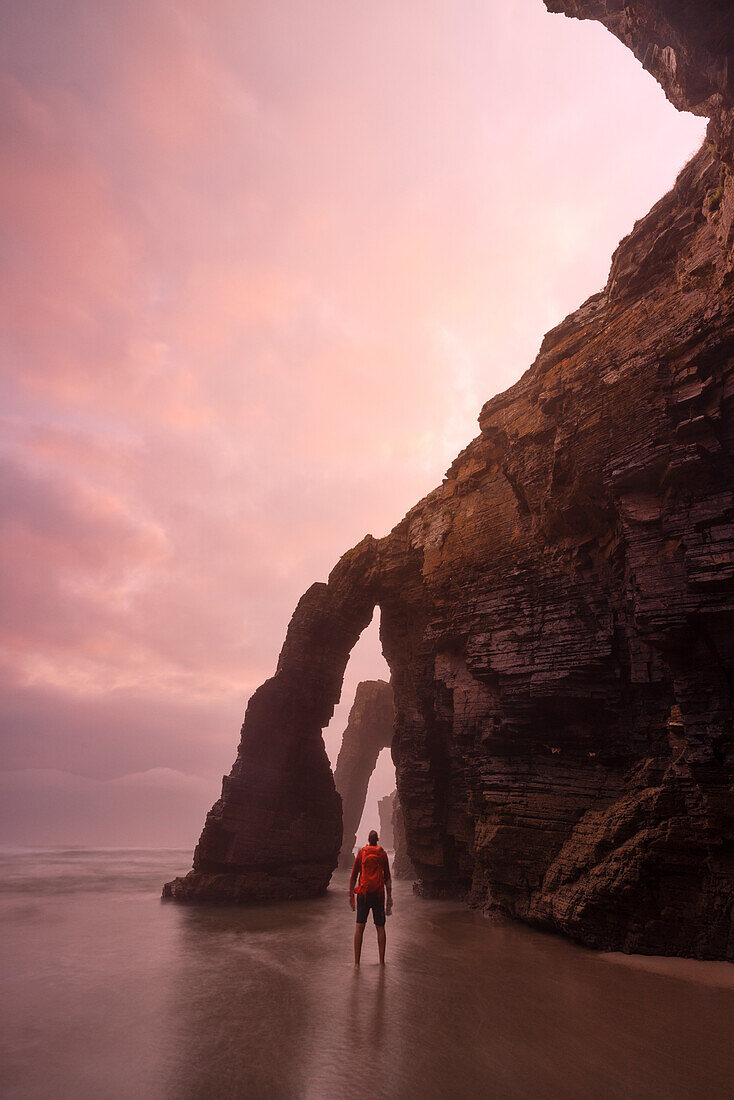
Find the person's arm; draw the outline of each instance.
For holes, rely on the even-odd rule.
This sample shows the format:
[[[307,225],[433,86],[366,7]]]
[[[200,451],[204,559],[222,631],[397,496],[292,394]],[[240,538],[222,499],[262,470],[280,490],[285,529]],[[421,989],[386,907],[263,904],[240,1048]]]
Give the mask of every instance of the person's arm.
[[[386,915],[390,915],[392,908],[392,884],[391,873],[387,854],[383,849],[384,859],[384,876],[386,892]]]
[[[361,849],[356,856],[350,878],[349,887],[349,897],[351,909],[355,909],[355,905],[354,896],[356,883],[361,869]]]

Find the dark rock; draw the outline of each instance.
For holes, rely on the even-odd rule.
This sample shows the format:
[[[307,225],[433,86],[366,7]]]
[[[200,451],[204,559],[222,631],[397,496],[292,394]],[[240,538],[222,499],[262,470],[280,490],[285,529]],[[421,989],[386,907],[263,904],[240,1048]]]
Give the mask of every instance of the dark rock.
[[[337,862],[342,836],[341,805],[323,743],[322,729],[333,716],[350,650],[372,616],[375,604],[367,581],[377,545],[369,535],[337,565],[326,584],[316,583],[302,596],[290,624],[275,675],[255,692],[247,706],[237,758],[230,775],[223,779],[222,795],[209,812],[195,855],[193,871],[164,887],[164,896],[184,901],[252,901],[317,895],[325,890]],[[362,593],[353,592],[351,577],[355,570],[362,580]]]
[[[734,959],[734,240],[732,6],[728,3],[567,1],[546,6],[602,21],[633,49],[678,106],[711,116],[707,143],[614,254],[608,284],[545,337],[535,363],[515,385],[483,406],[479,434],[455,460],[443,481],[380,542],[368,537],[338,563],[327,584],[312,587],[296,609],[276,675],[250,701],[236,766],[204,828],[188,897],[220,889],[202,876],[234,874],[236,896],[266,896],[286,878],[305,894],[323,890],[340,848],[339,807],[319,734],[336,701],[349,650],[377,604],[381,607],[381,637],[394,693],[395,729],[392,748],[408,850],[425,894],[467,894],[472,903],[610,949]],[[306,880],[296,868],[307,852],[313,870]]]
[[[580,19],[589,19],[601,22],[634,53],[637,58],[659,82],[670,100],[678,109],[710,117],[722,109],[734,106],[732,94],[732,73],[734,69],[734,28],[730,0],[705,0],[699,3],[688,0],[543,0],[549,11]]]
[[[392,873],[395,878],[412,880],[416,878],[416,872],[408,854],[407,843],[403,813],[397,791],[393,794],[392,817],[392,824],[394,843],[394,856],[392,868]]]
[[[397,792],[395,791],[390,794],[385,796],[378,801],[378,810],[380,825],[379,835],[381,844],[384,848],[394,850],[393,814],[394,812],[394,807],[397,797]]]

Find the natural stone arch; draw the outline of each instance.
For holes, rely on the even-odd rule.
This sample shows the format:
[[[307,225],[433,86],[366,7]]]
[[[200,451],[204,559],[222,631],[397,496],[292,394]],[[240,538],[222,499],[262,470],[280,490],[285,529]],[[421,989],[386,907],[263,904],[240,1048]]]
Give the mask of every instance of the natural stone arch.
[[[246,710],[237,757],[230,774],[223,778],[222,795],[209,812],[194,857],[192,872],[165,885],[162,896],[180,901],[228,903],[317,896],[327,888],[342,846],[342,802],[334,781],[321,734],[338,703],[349,654],[379,604],[381,611],[381,639],[385,655],[403,653],[405,638],[418,637],[425,626],[419,552],[411,552],[399,562],[399,578],[380,554],[380,544],[370,534],[339,560],[326,582],[313,584],[300,600],[291,620],[275,674],[252,695]],[[449,866],[441,839],[441,823],[446,815],[446,786],[433,765],[416,786],[411,770],[417,749],[414,735],[408,755],[398,747],[411,709],[410,702],[389,730],[383,718],[381,738],[391,747],[401,801],[403,785],[412,809],[401,817],[400,833],[413,839],[427,878],[444,877]],[[401,666],[400,678],[407,701],[412,695]],[[401,864],[413,870],[406,855]],[[423,867],[411,850],[417,869]]]

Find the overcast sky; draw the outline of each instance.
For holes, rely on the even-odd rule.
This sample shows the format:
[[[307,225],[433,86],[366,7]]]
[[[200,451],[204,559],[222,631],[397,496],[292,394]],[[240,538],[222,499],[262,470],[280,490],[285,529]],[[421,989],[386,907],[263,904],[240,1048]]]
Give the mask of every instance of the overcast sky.
[[[600,26],[549,15],[537,0],[4,0],[1,17],[2,89],[0,188],[3,216],[1,480],[2,484],[2,752],[3,790],[15,791],[12,836],[42,837],[85,840],[96,818],[67,810],[63,829],[47,789],[119,790],[138,783],[197,792],[181,843],[196,840],[203,812],[233,760],[246,698],[273,671],[289,618],[301,593],[367,532],[383,536],[439,480],[457,452],[477,433],[476,417],[484,401],[513,382],[533,360],[544,332],[604,284],[613,247],[671,183],[703,137],[703,120],[677,113],[631,54]],[[388,675],[372,626],[352,663],[327,747],[334,760],[357,679]],[[384,764],[372,795],[392,785]]]

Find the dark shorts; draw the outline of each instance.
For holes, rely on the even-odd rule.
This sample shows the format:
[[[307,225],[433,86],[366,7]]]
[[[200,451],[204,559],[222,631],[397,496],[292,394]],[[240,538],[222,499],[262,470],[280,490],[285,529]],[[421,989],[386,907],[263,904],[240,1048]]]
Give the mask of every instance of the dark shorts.
[[[386,922],[385,907],[383,896],[381,892],[376,893],[356,894],[356,922],[359,924],[365,924],[370,910],[372,910],[374,922],[377,927],[384,927]]]

